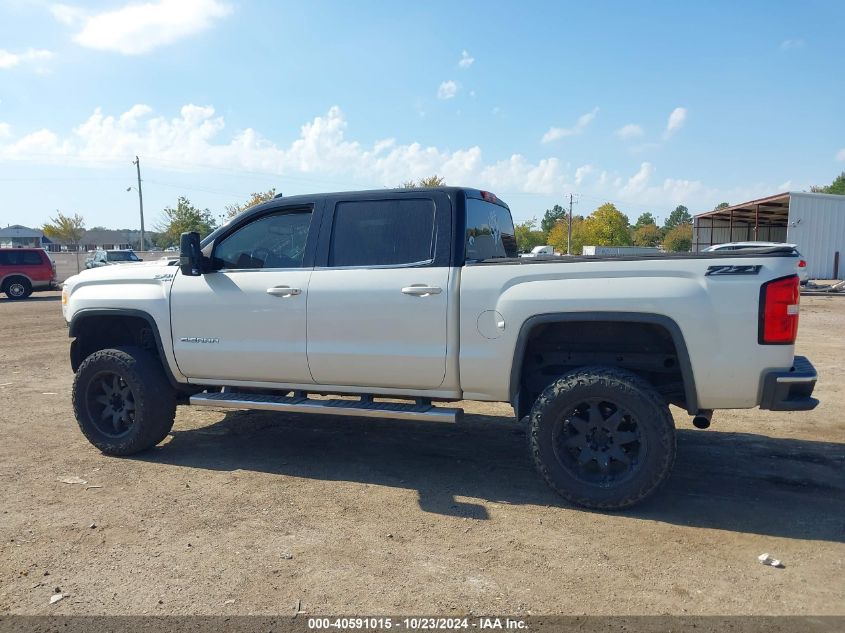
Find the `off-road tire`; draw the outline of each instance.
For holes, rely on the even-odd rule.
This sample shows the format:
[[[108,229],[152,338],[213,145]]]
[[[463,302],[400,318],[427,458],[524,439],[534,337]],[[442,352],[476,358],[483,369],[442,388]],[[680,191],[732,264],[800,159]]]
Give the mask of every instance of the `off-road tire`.
[[[5,281],[3,289],[7,297],[11,300],[19,300],[28,298],[32,293],[32,285],[26,278],[20,277],[15,277]]]
[[[175,416],[176,394],[166,376],[160,360],[150,352],[136,347],[121,347],[97,351],[86,358],[79,367],[74,380],[72,396],[74,412],[81,431],[92,444],[105,454],[119,456],[131,455],[155,446],[167,436],[172,428]],[[101,429],[106,424],[98,413],[95,394],[98,382],[111,375],[118,376],[122,387],[129,390],[134,408],[131,424],[121,434],[110,434]]]
[[[534,403],[530,415],[528,434],[530,453],[538,471],[552,489],[571,503],[592,509],[613,510],[628,508],[644,500],[662,484],[671,470],[676,454],[676,443],[674,423],[666,403],[657,391],[647,381],[633,373],[621,369],[606,367],[585,367],[566,374],[547,387]],[[565,451],[578,451],[578,448],[562,448],[555,434],[571,423],[562,421],[580,403],[588,400],[616,403],[630,413],[626,428],[635,428],[639,439],[628,445],[637,447],[637,456],[628,467],[627,479],[615,483],[587,481],[576,473],[577,467],[573,468],[558,457],[562,452],[565,461],[572,458]],[[644,445],[646,453],[641,456],[639,452]]]

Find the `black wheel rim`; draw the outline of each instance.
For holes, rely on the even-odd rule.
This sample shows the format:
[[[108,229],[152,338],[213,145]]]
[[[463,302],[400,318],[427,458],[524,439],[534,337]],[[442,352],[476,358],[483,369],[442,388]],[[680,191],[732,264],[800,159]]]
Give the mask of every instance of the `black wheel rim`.
[[[553,441],[555,456],[559,464],[580,481],[605,487],[621,483],[631,478],[639,469],[644,460],[647,449],[647,441],[640,422],[630,411],[611,399],[603,398],[592,398],[584,400],[565,410],[555,425]]]
[[[9,292],[12,296],[17,297],[22,297],[25,293],[25,288],[23,284],[16,282],[9,285]]]
[[[105,371],[97,374],[89,381],[86,396],[86,401],[90,420],[100,433],[111,438],[118,438],[126,435],[131,431],[135,421],[135,399],[132,390],[123,378],[117,373]]]

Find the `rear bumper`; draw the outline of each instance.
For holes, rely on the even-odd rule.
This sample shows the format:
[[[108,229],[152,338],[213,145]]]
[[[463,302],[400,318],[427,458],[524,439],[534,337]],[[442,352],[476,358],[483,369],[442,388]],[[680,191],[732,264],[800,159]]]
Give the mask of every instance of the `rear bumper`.
[[[817,373],[813,365],[806,357],[795,355],[792,368],[767,372],[763,377],[763,387],[760,405],[760,409],[779,411],[797,411],[814,409],[820,402],[812,396],[817,379]]]

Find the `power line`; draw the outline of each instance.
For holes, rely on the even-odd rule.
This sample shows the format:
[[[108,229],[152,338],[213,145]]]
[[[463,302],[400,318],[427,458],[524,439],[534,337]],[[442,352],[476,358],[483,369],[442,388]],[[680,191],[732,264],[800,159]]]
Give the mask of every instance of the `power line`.
[[[214,189],[177,183],[160,181],[156,179],[145,178],[145,182],[171,188],[182,189],[189,191],[199,191],[234,198],[247,198],[249,194],[240,193],[236,193]]]

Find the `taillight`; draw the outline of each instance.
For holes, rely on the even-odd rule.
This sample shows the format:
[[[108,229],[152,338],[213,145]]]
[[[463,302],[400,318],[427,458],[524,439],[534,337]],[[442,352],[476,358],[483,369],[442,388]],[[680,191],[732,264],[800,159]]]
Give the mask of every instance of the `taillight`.
[[[801,259],[800,261],[799,259],[798,266],[799,268],[803,268],[807,266],[807,262],[805,260]]]
[[[760,298],[758,340],[759,344],[773,344],[788,345],[794,343],[797,335],[799,312],[799,280],[796,274],[767,282],[761,287]]]

